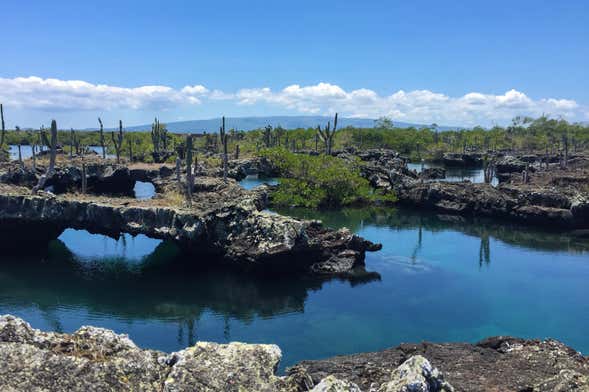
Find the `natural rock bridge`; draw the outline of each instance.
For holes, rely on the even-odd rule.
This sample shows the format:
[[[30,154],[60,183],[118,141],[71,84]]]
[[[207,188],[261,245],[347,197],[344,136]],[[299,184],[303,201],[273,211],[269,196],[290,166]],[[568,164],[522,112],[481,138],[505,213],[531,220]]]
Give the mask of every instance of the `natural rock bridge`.
[[[200,191],[195,194],[192,208],[188,208],[170,199],[174,194],[169,194],[150,200],[137,200],[132,198],[66,194],[58,195],[42,192],[33,196],[28,188],[0,183],[0,223],[3,245],[28,249],[35,242],[44,242],[58,237],[65,228],[83,229],[93,233],[104,234],[116,238],[122,233],[143,234],[149,237],[175,242],[184,250],[194,256],[210,255],[221,256],[225,262],[244,267],[259,267],[265,270],[303,270],[317,274],[346,274],[363,264],[365,250],[378,250],[378,246],[355,235],[346,229],[334,230],[325,229],[319,222],[300,220],[263,211],[266,197],[265,190],[247,191],[233,182],[225,184],[219,178],[199,177],[195,185]]]

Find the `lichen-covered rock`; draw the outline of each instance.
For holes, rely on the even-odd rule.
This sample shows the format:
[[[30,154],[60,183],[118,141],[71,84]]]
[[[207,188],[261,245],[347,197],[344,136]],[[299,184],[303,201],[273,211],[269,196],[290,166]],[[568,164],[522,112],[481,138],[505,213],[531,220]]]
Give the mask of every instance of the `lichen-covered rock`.
[[[41,392],[60,391],[165,391],[173,392],[190,391],[269,391],[294,391],[294,386],[289,380],[274,375],[282,355],[280,349],[274,345],[236,343],[224,344],[199,342],[194,346],[181,351],[168,354],[152,350],[139,349],[126,335],[120,335],[105,329],[87,326],[71,334],[44,332],[34,329],[24,321],[8,314],[0,317],[0,391],[37,391]]]
[[[92,327],[84,327],[72,334],[45,333],[32,328],[23,320],[10,316],[0,316],[0,390],[29,391],[91,391],[106,390],[129,391],[160,391],[169,368],[157,363],[157,352],[139,349],[124,335],[118,335],[111,331]]]
[[[167,362],[174,364],[164,383],[164,391],[171,392],[198,391],[206,392],[221,391],[275,391],[278,379],[274,373],[281,359],[281,352],[277,345],[256,345],[239,343],[221,344],[205,342],[199,342],[194,346],[170,355]]]
[[[383,384],[378,390],[380,392],[454,392],[453,386],[444,381],[443,377],[437,369],[433,367],[427,359],[420,355],[416,355],[411,357],[396,369],[392,373],[388,382]]]
[[[361,392],[360,388],[355,384],[348,381],[338,379],[333,376],[329,376],[325,378],[309,392]]]
[[[587,391],[589,384],[589,359],[563,344],[553,340],[526,340],[509,337],[488,338],[476,344],[458,343],[435,344],[431,343],[408,344],[374,353],[364,353],[313,361],[305,361],[289,369],[286,377],[276,376],[275,372],[281,357],[280,349],[274,345],[234,343],[224,344],[199,342],[194,346],[171,354],[138,348],[128,337],[103,328],[83,327],[71,334],[38,331],[21,319],[5,314],[0,320],[0,391],[34,391],[38,392],[75,391],[236,391],[298,392],[307,391],[401,391],[406,392],[491,391]]]

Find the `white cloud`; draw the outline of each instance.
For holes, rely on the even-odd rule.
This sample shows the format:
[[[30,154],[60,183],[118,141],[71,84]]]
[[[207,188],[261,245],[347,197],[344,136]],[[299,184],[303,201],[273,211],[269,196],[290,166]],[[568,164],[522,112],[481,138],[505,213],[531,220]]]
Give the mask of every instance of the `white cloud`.
[[[241,89],[234,92],[211,90],[200,84],[186,86],[180,89],[164,86],[144,86],[130,88],[89,83],[84,81],[51,79],[44,79],[32,76],[9,79],[0,77],[0,102],[27,110],[67,110],[71,111],[124,110],[156,110],[178,107],[184,105],[197,105],[212,101],[226,101],[230,104],[247,105],[267,104],[279,108],[307,114],[332,114],[337,111],[343,116],[376,118],[385,115],[397,120],[424,123],[455,124],[462,125],[489,124],[493,122],[504,122],[518,115],[537,116],[543,114],[559,115],[572,120],[586,121],[589,117],[589,109],[570,99],[547,98],[534,100],[522,92],[512,89],[500,95],[471,92],[462,96],[454,97],[427,90],[397,91],[389,95],[380,95],[372,90],[364,88],[348,91],[337,85],[322,82],[315,85],[305,86],[294,84],[276,91],[266,87]]]
[[[43,110],[100,110],[123,109],[136,109],[170,107],[185,101],[186,96],[170,87],[164,86],[146,86],[131,88],[103,85],[96,85],[84,81],[72,80],[67,81],[55,79],[44,79],[32,76],[32,77],[20,77],[12,79],[0,78],[0,101],[19,108]]]
[[[209,91],[205,86],[201,85],[196,85],[192,86],[186,86],[180,91],[183,93],[190,96],[195,96],[204,95],[208,93],[209,93]]]

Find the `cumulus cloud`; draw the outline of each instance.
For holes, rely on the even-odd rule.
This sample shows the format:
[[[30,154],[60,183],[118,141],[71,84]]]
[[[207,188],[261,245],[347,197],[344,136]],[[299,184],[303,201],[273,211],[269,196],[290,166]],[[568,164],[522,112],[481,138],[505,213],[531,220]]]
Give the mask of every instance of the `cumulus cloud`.
[[[74,80],[44,79],[32,76],[33,77],[19,77],[12,79],[0,78],[0,101],[19,108],[43,110],[96,110],[156,108],[167,107],[182,103],[191,96],[175,90],[171,87],[154,85],[131,88],[88,83],[84,81]]]
[[[0,102],[27,110],[69,110],[73,111],[120,110],[158,110],[186,105],[199,105],[211,101],[225,101],[239,105],[267,104],[279,108],[307,114],[332,114],[337,111],[343,116],[376,118],[382,116],[389,116],[396,120],[413,122],[470,125],[506,121],[517,115],[537,116],[543,114],[559,115],[569,119],[586,121],[589,117],[587,108],[570,99],[547,98],[535,100],[514,89],[498,95],[472,92],[456,97],[427,90],[397,91],[389,95],[381,95],[372,90],[364,88],[348,91],[337,85],[327,83],[305,86],[294,84],[279,90],[273,90],[267,87],[246,88],[231,92],[208,88],[199,84],[186,86],[179,89],[160,85],[135,87],[131,88],[98,84],[74,80],[45,79],[33,77],[0,78]]]

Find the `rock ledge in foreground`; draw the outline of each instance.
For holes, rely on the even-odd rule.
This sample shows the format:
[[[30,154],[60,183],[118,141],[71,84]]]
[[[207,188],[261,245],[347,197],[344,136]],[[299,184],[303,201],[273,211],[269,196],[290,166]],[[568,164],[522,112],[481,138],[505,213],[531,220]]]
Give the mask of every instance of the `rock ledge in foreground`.
[[[464,343],[403,345],[378,352],[357,354],[316,361],[305,361],[289,369],[287,376],[279,377],[275,373],[281,358],[280,347],[270,344],[260,344],[199,342],[193,346],[171,354],[139,348],[127,337],[106,329],[86,326],[71,334],[38,331],[21,319],[5,314],[0,319],[0,390],[5,391],[163,391],[167,392],[202,391],[246,391],[279,392],[312,391],[316,392],[361,391],[398,392],[502,391],[587,391],[589,387],[589,360],[562,343],[552,340],[537,341],[505,337],[490,338],[473,345]]]

